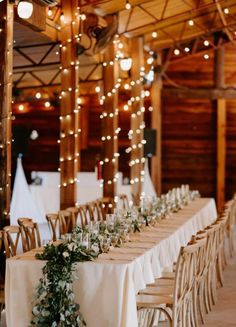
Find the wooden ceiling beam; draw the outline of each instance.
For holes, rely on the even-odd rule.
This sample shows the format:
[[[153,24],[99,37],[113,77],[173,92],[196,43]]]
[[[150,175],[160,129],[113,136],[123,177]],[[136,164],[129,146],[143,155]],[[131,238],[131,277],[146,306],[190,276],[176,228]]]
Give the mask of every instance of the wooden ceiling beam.
[[[179,99],[185,98],[198,99],[207,99],[214,100],[222,98],[227,99],[236,99],[236,88],[223,88],[203,89],[177,88],[164,88],[162,91],[162,95],[165,97],[171,97]]]
[[[182,13],[170,16],[169,17],[154,21],[154,22],[147,24],[143,26],[137,27],[131,29],[126,32],[127,36],[132,37],[130,36],[135,37],[141,35],[149,33],[157,29],[161,29],[181,23],[190,19],[192,19],[202,17],[203,17],[210,14],[209,13],[215,12],[216,10],[215,2],[213,1],[212,3],[201,6],[198,8],[191,10],[186,11]],[[228,6],[236,6],[235,1],[233,0],[228,0],[227,3]],[[223,0],[219,0],[219,3],[224,2]],[[142,30],[145,29],[145,31]],[[121,33],[124,34],[126,33]]]

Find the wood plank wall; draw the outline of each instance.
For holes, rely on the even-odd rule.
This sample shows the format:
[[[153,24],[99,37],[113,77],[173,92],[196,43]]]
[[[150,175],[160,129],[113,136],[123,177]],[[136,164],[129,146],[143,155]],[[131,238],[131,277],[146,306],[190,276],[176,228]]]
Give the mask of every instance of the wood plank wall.
[[[189,98],[177,99],[167,98],[163,97],[163,118],[162,125],[163,131],[162,154],[163,192],[181,183],[188,183],[193,188],[199,189],[203,196],[216,196],[216,108],[215,103],[207,99],[193,99]],[[168,77],[175,83],[184,87],[195,88],[212,88],[214,84],[213,77],[213,53],[210,51],[210,60],[204,60],[202,55],[171,65],[167,71]],[[227,137],[226,160],[226,199],[230,198],[236,190],[236,174],[235,176],[236,165],[236,99],[234,100],[227,100]],[[225,84],[232,87],[236,85],[236,45],[227,45],[225,53]],[[164,80],[164,88],[170,87],[166,80]]]

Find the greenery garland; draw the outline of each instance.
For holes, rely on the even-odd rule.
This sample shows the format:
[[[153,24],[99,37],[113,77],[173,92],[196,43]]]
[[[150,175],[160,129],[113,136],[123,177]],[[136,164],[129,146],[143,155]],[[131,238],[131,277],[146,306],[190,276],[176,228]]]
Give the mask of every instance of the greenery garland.
[[[30,326],[47,327],[79,327],[86,326],[85,320],[79,310],[80,306],[74,302],[74,295],[72,287],[73,278],[73,274],[77,262],[90,261],[97,257],[98,253],[91,249],[87,249],[78,242],[74,236],[57,245],[52,244],[45,246],[43,254],[37,254],[35,258],[42,260],[47,260],[47,262],[43,268],[43,275],[37,288],[34,306],[32,311],[33,317]]]

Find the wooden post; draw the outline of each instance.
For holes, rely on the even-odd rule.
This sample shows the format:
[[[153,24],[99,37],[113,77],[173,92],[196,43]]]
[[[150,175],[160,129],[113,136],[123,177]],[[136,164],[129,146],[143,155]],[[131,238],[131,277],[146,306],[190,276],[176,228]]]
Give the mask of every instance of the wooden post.
[[[62,89],[61,96],[61,110],[60,143],[60,204],[62,209],[76,204],[77,196],[77,175],[79,168],[79,163],[80,159],[79,154],[80,149],[79,144],[79,110],[77,102],[79,89],[78,88],[78,60],[76,52],[76,37],[79,32],[79,16],[73,0],[61,0],[62,12],[65,18],[61,25],[60,37],[61,43],[61,64],[62,72],[61,85]]]
[[[104,182],[103,191],[103,197],[114,197],[116,194],[116,183],[118,168],[118,158],[116,154],[118,153],[118,144],[117,140],[118,136],[116,132],[118,125],[118,109],[117,111],[118,97],[117,92],[115,93],[112,92],[112,87],[116,90],[115,86],[118,81],[118,65],[116,61],[114,61],[115,55],[115,48],[113,43],[109,45],[104,54],[104,62],[109,63],[114,60],[113,66],[109,64],[103,68],[104,90],[105,99],[104,100],[104,111],[102,115],[102,138],[103,144],[102,148],[103,156],[103,178]]]
[[[143,130],[141,127],[144,123],[143,121],[144,117],[142,109],[143,105],[142,91],[143,91],[142,83],[136,83],[132,90],[132,97],[136,100],[134,100],[132,105],[131,124],[131,134],[132,132],[131,145],[132,150],[131,153],[131,177],[132,193],[135,199],[139,198],[141,194],[142,188],[143,172],[143,143],[142,145],[143,137]],[[132,59],[131,78],[134,82],[140,80],[140,76],[141,70],[143,66],[144,61],[143,54],[143,38],[141,37],[131,39]]]
[[[225,198],[225,175],[226,153],[226,103],[225,99],[218,99],[217,102],[217,204],[218,210],[219,210],[223,209]]]
[[[0,76],[0,228],[4,225],[9,224],[9,219],[11,187],[11,112],[12,90],[12,77],[13,67],[12,63],[13,45],[13,22],[14,20],[13,5],[9,3],[9,0],[6,0],[0,3]]]
[[[217,178],[217,204],[218,210],[221,210],[223,207],[225,199],[225,182],[226,160],[226,100],[223,98],[219,98],[216,100],[217,110],[217,174],[216,172]],[[215,88],[224,88],[224,49],[225,48],[221,47],[215,50],[214,70]]]
[[[160,73],[157,71],[155,71],[154,80],[151,87],[151,102],[153,109],[151,117],[151,127],[156,130],[156,155],[151,158],[151,174],[152,180],[158,196],[162,195],[161,194],[161,138],[161,132],[162,134],[161,125],[161,99],[162,81]],[[162,57],[158,56],[156,62],[156,68],[160,67],[161,63],[161,58]]]

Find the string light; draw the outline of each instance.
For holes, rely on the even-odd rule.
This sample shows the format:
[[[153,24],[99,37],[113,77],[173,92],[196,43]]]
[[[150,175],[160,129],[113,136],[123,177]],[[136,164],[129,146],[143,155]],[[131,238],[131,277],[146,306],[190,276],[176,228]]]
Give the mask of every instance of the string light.
[[[128,0],[127,0],[125,5],[125,9],[128,10],[130,10],[132,6],[131,5]]]
[[[193,20],[189,20],[188,23],[188,25],[192,27],[193,25],[194,27],[194,21]]]
[[[208,54],[204,54],[204,56],[203,56],[205,60],[208,60],[209,59],[209,55]]]
[[[153,32],[152,33],[152,38],[157,38],[158,37],[158,33],[155,31]]]
[[[208,40],[204,40],[204,46],[207,46],[205,47],[209,46],[209,41]]]
[[[177,48],[175,50],[174,48],[174,53],[177,57],[180,53],[180,50]]]
[[[38,91],[35,95],[36,99],[40,99],[41,97],[41,93],[39,92]]]
[[[186,53],[190,52],[190,48],[189,47],[185,47],[184,50]]]
[[[224,8],[224,12],[227,16],[229,13],[229,9],[228,8]]]

